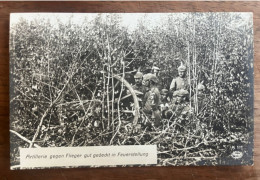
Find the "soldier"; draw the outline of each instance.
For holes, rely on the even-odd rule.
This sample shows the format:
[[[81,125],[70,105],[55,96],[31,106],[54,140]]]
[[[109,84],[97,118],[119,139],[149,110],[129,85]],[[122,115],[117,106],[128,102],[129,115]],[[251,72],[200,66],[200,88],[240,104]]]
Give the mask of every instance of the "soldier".
[[[143,77],[143,79],[142,84],[145,90],[145,94],[148,90],[149,92],[149,84],[151,76],[155,76],[151,73],[147,73],[149,74],[145,74]]]
[[[159,76],[160,68],[154,65],[156,64],[154,62],[152,69],[152,74],[153,74],[158,77]]]
[[[169,109],[170,100],[168,94],[168,90],[166,89],[162,89],[161,94],[161,100],[162,98],[160,106],[161,110],[162,118],[166,118],[166,114],[165,114]]]
[[[168,111],[166,112],[167,118],[172,118],[176,119],[176,123],[178,123],[178,125],[176,125],[176,130],[179,131],[183,131],[185,126],[190,123],[190,119],[192,112],[192,110],[189,105],[188,97],[189,93],[187,90],[182,89],[174,92],[173,97],[177,98],[176,99],[175,104],[170,105],[170,107]]]
[[[200,128],[200,123],[207,123],[205,124],[209,125],[206,117],[209,117],[209,112],[207,112],[206,108],[205,108],[209,101],[207,95],[203,92],[205,92],[205,86],[201,83],[200,82],[197,86],[197,94],[194,94],[191,98],[192,107],[194,107],[194,111],[197,115],[197,118],[201,119],[199,120],[201,121],[197,121],[196,126],[196,130],[199,130]]]
[[[143,73],[141,72],[137,72],[134,76],[135,82],[135,86],[134,84],[133,89],[143,93],[145,93],[144,88],[142,84]]]
[[[205,90],[205,86],[203,84],[199,83],[197,87],[198,93],[197,92],[198,107],[198,112],[199,112],[203,109],[207,102],[207,98],[204,92]]]
[[[161,98],[160,95],[160,93],[157,87],[158,80],[157,78],[154,74],[148,73],[150,74],[146,74],[144,78],[144,84],[147,86],[148,90],[145,95],[144,100],[144,105],[143,109],[144,113],[151,115],[152,115],[151,118],[155,120],[154,125],[157,127],[161,124],[160,119],[161,121],[160,109],[159,111]]]
[[[205,88],[205,86],[201,83],[199,83],[197,87],[198,91],[198,96],[200,94],[204,94]]]
[[[142,81],[143,77],[143,73],[141,72],[137,72],[134,76],[135,81],[135,85],[133,85],[133,89],[135,90],[137,97],[138,95],[139,104],[140,102],[140,107],[144,106],[143,105],[142,102],[143,104],[142,100],[143,102],[144,95],[146,92],[146,88],[143,86]]]
[[[151,69],[151,73],[155,75],[158,79],[157,87],[159,90],[163,89],[163,87],[160,75],[160,69],[155,62],[154,64],[153,62],[153,65]]]
[[[178,90],[173,93],[173,97],[177,98],[176,99],[175,104],[170,105],[173,107],[176,107],[181,105],[183,107],[189,106],[189,100],[188,95],[189,97],[189,92],[187,90],[181,89],[182,90]]]
[[[170,87],[170,92],[171,90],[174,94],[174,91],[181,90],[179,89],[189,90],[189,82],[187,78],[186,77],[186,68],[182,63],[181,66],[178,67],[178,75],[180,75],[176,78],[172,80]]]

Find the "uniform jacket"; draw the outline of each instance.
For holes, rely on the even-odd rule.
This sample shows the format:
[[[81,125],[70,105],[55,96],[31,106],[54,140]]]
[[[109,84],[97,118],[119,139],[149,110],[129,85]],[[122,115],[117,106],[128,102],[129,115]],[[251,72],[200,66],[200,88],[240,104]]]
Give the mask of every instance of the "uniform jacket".
[[[150,112],[158,110],[161,102],[160,92],[159,92],[158,88],[155,87],[153,88],[145,94],[144,101],[144,106],[143,110],[146,112]]]
[[[186,78],[176,77],[178,78],[173,79],[170,86],[170,90],[172,91],[181,90],[179,89],[189,90],[189,80]]]

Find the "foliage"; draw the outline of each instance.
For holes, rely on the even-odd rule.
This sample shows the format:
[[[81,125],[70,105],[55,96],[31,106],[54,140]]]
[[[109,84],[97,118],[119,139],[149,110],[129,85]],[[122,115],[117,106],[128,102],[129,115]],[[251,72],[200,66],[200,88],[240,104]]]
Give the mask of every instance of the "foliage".
[[[23,19],[12,25],[10,33],[10,57],[11,61],[10,72],[10,88],[11,128],[33,142],[45,147],[78,146],[144,144],[157,144],[158,150],[159,163],[165,165],[218,164],[228,164],[222,159],[229,156],[234,149],[241,148],[245,151],[245,157],[243,161],[250,162],[246,155],[251,155],[253,150],[247,149],[252,141],[253,119],[252,115],[253,109],[253,66],[252,22],[238,24],[247,18],[242,15],[234,13],[196,13],[176,15],[168,14],[162,25],[150,28],[141,23],[142,18],[137,26],[132,32],[121,24],[121,16],[117,14],[100,14],[95,18],[82,24],[75,23],[71,20],[65,23],[58,19],[55,25],[45,18],[30,21]],[[162,119],[162,126],[158,128],[154,127],[151,118],[142,112],[137,126],[132,128],[131,122],[132,116],[122,113],[120,108],[130,110],[129,101],[120,101],[127,89],[112,77],[119,75],[133,84],[133,74],[138,70],[144,72],[154,64],[161,69],[159,77],[161,83],[159,87],[168,89],[172,78],[177,76],[177,68],[182,61],[188,68],[187,75],[191,81],[190,102],[193,106],[193,115],[188,124],[181,124],[181,117]],[[197,85],[201,82],[206,86],[204,101],[204,106],[199,106]],[[177,126],[184,129],[180,132],[176,130]]]

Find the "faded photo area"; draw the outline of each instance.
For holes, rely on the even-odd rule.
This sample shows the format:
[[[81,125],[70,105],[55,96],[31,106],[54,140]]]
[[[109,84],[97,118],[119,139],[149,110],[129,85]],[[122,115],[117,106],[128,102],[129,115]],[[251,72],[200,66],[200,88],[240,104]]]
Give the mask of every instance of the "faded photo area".
[[[157,145],[157,165],[167,166],[192,165],[253,165],[253,84],[253,28],[252,13],[147,13],[87,14],[22,13],[11,14],[10,29],[10,148],[11,166],[20,167],[19,148],[66,147],[139,145]]]

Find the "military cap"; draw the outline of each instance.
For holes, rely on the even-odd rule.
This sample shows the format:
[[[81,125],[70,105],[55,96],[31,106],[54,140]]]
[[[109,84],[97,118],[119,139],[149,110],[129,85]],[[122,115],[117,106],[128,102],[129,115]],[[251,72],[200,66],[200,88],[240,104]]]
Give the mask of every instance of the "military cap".
[[[178,90],[173,93],[174,98],[175,97],[177,96],[181,97],[188,96],[189,92],[187,90],[181,89],[182,90]]]
[[[178,67],[178,71],[186,71],[186,67],[182,64]]]
[[[143,73],[141,72],[137,72],[134,76],[134,78],[142,78],[143,77]]]
[[[153,66],[152,69],[155,70],[160,71],[160,68],[159,67]]]
[[[199,89],[197,90],[204,90],[205,88],[205,86],[203,84],[199,83],[197,88]]]
[[[162,89],[161,94],[167,95],[168,94],[168,90],[166,89]]]

